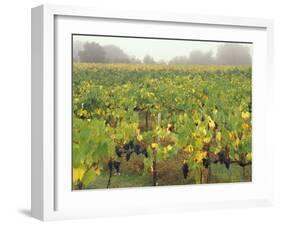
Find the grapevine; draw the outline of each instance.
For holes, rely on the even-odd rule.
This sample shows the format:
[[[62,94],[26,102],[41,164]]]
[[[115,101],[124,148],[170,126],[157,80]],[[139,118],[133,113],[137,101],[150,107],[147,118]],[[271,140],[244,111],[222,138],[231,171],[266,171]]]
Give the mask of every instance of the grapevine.
[[[151,179],[150,186],[165,185],[167,174],[172,175],[170,179],[173,184],[212,183],[216,176],[216,169],[220,167],[225,174],[230,175],[236,170],[242,169],[242,174],[238,181],[251,181],[252,152],[251,147],[251,120],[252,116],[251,85],[251,66],[159,65],[135,64],[100,64],[74,63],[73,69],[73,189],[94,188],[101,177],[106,177],[102,187],[107,188],[112,187],[113,180],[121,179],[123,175],[147,176]],[[219,182],[225,182],[222,178]]]

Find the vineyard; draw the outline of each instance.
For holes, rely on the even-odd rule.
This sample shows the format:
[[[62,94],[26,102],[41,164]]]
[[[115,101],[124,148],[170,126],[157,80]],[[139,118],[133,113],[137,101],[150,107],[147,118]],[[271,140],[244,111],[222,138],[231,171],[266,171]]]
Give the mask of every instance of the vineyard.
[[[74,63],[73,68],[73,141],[72,145],[73,189],[84,189],[153,186],[170,185],[239,182],[251,181],[252,176],[251,123],[252,108],[251,95],[251,66],[164,65],[156,64],[114,64]]]

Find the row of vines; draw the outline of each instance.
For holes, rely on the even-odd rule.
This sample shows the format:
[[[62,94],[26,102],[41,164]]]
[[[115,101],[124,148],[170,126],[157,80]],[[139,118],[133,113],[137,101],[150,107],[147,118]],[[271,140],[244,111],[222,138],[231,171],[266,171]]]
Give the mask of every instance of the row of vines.
[[[226,66],[174,65],[92,64],[76,63],[73,68],[73,189],[95,188],[95,183],[101,175],[107,177],[104,188],[110,188],[112,178],[122,175],[122,166],[136,155],[141,163],[139,169],[141,174],[151,177],[151,186],[161,185],[159,181],[159,175],[165,179],[165,173],[161,172],[161,166],[165,165],[169,168],[168,162],[176,162],[176,166],[170,169],[182,175],[181,181],[187,180],[192,176],[195,183],[211,183],[212,167],[217,164],[224,166],[224,170],[229,171],[233,165],[238,165],[243,171],[252,164],[251,140],[251,68],[247,66]],[[250,180],[242,177],[241,181]],[[244,172],[241,177],[245,176]],[[176,180],[173,184],[177,184]]]

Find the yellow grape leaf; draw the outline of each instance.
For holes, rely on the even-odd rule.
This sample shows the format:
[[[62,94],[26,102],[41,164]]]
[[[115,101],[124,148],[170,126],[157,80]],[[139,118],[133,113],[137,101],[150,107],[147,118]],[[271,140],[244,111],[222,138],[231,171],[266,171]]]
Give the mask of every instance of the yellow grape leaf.
[[[100,168],[98,166],[95,170],[95,174],[98,176],[99,176],[101,172],[100,173]]]
[[[143,136],[140,134],[137,135],[137,140],[140,141],[144,140],[143,139]]]
[[[252,159],[252,153],[247,153],[246,157],[248,161],[251,161]]]
[[[204,126],[200,126],[199,129],[200,132],[204,134],[202,135],[206,135],[207,133],[207,132]]]
[[[158,148],[158,144],[156,143],[152,143],[151,146],[153,149],[157,149]]]
[[[222,137],[221,131],[220,133],[219,131],[216,135],[216,138],[217,142],[220,142]]]
[[[195,156],[195,161],[200,162],[204,159],[202,158],[204,158],[207,156],[207,152],[198,151]]]
[[[168,151],[172,150],[172,146],[170,145],[168,145],[167,148]]]
[[[235,136],[233,132],[228,132],[229,136],[229,137],[231,140],[235,140]]]
[[[214,129],[215,128],[215,124],[213,120],[212,120],[210,116],[208,118],[208,124],[211,129]]]
[[[194,150],[192,145],[189,145],[185,148],[184,149],[185,152],[190,154],[190,153],[194,152],[192,151]]]
[[[250,113],[248,112],[242,112],[241,115],[242,119],[246,120],[250,118]]]
[[[73,181],[75,181],[82,180],[83,174],[84,176],[85,170],[81,167],[77,168],[73,168]]]
[[[203,140],[203,142],[207,144],[211,141],[211,137],[205,137]]]
[[[249,124],[245,123],[243,123],[242,126],[243,129],[245,130],[249,129]]]

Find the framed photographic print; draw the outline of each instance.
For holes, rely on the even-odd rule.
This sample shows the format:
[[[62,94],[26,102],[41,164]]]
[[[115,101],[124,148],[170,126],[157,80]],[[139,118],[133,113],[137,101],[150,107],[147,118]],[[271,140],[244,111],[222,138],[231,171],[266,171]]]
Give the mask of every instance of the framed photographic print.
[[[32,216],[43,220],[166,212],[202,209],[268,205],[272,203],[272,151],[266,139],[268,132],[266,122],[267,110],[270,106],[270,87],[272,83],[272,21],[260,19],[149,13],[139,12],[127,12],[59,6],[45,5],[32,9]]]

